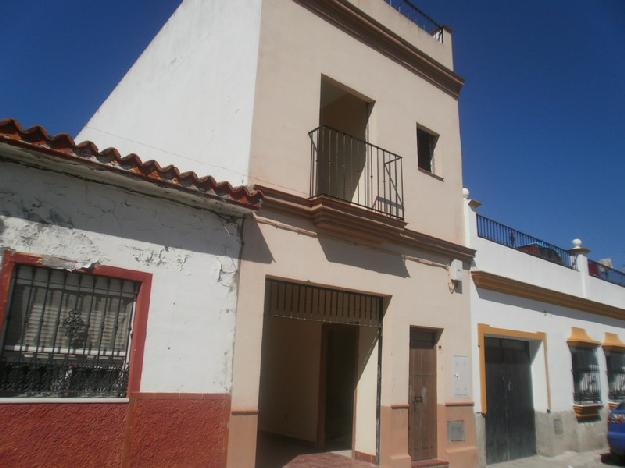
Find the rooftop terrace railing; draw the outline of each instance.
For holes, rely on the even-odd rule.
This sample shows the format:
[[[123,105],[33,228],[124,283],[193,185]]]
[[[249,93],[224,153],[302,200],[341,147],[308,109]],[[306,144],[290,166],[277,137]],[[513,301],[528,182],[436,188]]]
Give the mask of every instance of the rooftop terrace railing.
[[[620,286],[625,287],[625,272],[615,269],[596,261],[588,259],[588,265],[589,275],[600,279]]]
[[[566,250],[519,231],[493,220],[477,214],[477,226],[478,236],[507,247],[545,260],[569,268],[574,268],[575,264],[574,257]]]
[[[426,31],[441,43],[443,42],[443,26],[435,21],[435,20],[420,9],[410,0],[385,0],[387,4],[388,4],[398,11],[403,15],[409,19],[420,28]]]

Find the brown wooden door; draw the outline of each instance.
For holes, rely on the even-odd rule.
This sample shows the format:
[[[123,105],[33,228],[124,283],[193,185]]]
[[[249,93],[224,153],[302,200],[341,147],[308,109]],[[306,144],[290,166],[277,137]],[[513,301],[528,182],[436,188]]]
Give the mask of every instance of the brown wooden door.
[[[417,460],[436,458],[436,434],[437,428],[436,405],[436,336],[435,332],[417,329],[411,329],[410,336],[409,377],[409,447],[411,458]]]

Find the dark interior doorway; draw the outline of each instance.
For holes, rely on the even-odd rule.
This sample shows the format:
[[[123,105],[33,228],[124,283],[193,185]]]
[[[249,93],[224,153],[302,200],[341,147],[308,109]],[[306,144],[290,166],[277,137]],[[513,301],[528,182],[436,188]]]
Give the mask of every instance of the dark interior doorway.
[[[324,324],[323,331],[323,356],[320,394],[322,399],[320,407],[319,446],[332,450],[350,450],[352,446],[354,410],[354,396],[356,387],[357,371],[358,327],[346,325],[332,324]]]
[[[438,331],[415,328],[410,329],[409,382],[409,450],[412,460],[422,460],[436,458],[436,444],[437,420],[436,407],[437,403],[436,390],[436,344],[438,337]]]
[[[536,443],[529,342],[518,340],[490,337],[486,337],[485,342],[486,382],[487,412],[486,417],[486,460],[487,464],[527,457],[536,454]]]

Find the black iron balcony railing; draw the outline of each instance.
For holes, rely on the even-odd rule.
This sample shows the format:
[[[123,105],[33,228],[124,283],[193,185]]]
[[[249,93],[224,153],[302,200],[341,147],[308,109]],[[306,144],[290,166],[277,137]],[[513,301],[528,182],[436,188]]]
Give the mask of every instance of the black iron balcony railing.
[[[441,25],[420,9],[410,0],[385,0],[388,4],[410,20],[420,28],[426,31],[440,42],[443,43],[443,26]]]
[[[478,236],[499,244],[554,263],[570,268],[575,266],[573,256],[566,250],[531,236],[478,214],[477,217],[477,226]]]
[[[625,272],[614,269],[599,262],[589,259],[588,261],[589,275],[620,286],[625,287]]]
[[[402,158],[394,153],[338,130],[325,126],[321,126],[309,133],[311,141],[311,181],[310,190],[311,196],[327,195],[398,219],[404,219]]]

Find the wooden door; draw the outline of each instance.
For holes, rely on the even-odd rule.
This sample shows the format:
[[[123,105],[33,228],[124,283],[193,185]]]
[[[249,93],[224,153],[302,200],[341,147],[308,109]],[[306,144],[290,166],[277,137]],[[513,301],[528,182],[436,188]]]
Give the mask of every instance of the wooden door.
[[[487,464],[527,457],[536,453],[535,427],[529,349],[529,343],[524,341],[496,338],[485,338],[487,412],[486,417],[486,460]]]
[[[409,378],[409,449],[412,460],[419,460],[435,458],[437,454],[436,445],[437,420],[436,409],[437,400],[436,395],[436,332],[411,328],[410,337]]]

